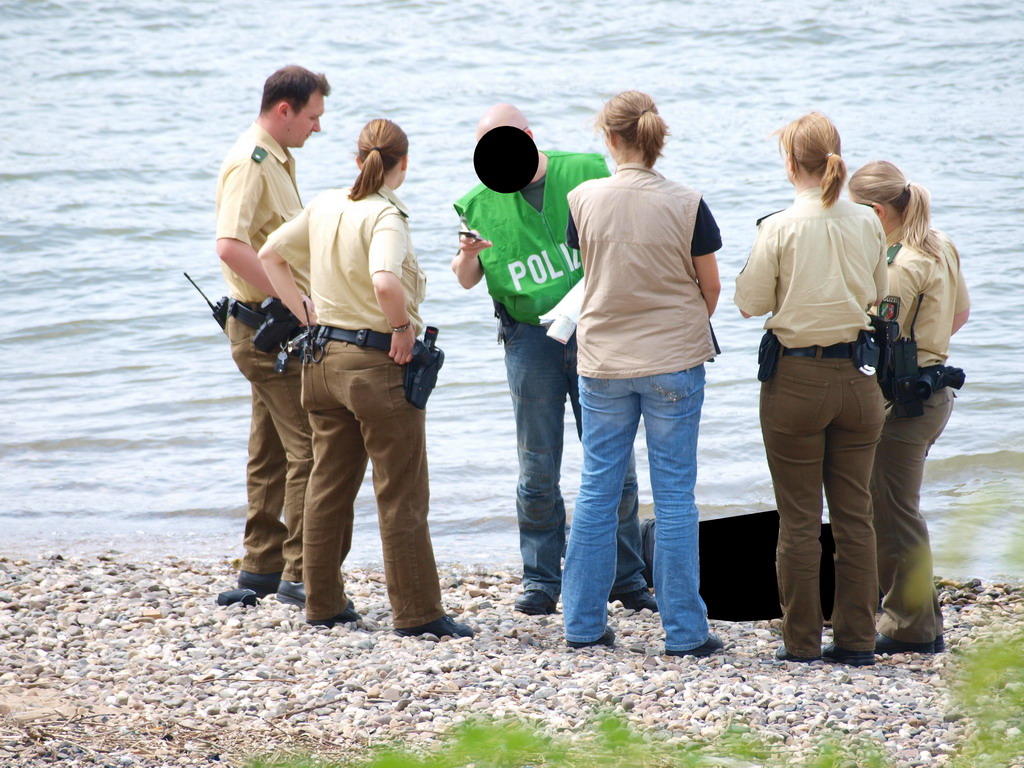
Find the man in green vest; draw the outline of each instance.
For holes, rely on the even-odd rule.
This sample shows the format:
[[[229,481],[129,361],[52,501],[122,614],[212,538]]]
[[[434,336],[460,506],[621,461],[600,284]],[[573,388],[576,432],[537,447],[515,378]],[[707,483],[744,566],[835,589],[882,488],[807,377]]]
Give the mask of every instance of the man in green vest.
[[[454,204],[466,226],[480,237],[463,235],[451,268],[464,288],[469,289],[485,278],[501,327],[507,374],[516,424],[520,468],[516,504],[523,568],[523,592],[514,603],[517,611],[532,615],[553,614],[561,591],[561,560],[564,549],[566,512],[559,485],[566,397],[570,399],[579,435],[582,429],[576,362],[577,350],[575,335],[565,345],[547,336],[539,320],[584,276],[579,251],[566,247],[567,193],[586,180],[610,175],[601,154],[538,152],[538,166],[531,182],[520,191],[503,194],[480,184]],[[619,507],[616,578],[609,601],[619,600],[627,608],[657,610],[657,604],[647,587],[643,573],[635,465],[630,462]],[[495,104],[477,123],[477,141],[494,128],[512,126],[534,138],[524,114],[512,104]]]

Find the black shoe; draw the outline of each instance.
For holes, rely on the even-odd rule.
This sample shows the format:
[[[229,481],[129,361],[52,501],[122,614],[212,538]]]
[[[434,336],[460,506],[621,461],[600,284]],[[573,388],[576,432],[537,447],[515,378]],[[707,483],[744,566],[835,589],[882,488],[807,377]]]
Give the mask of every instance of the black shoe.
[[[837,663],[841,663],[853,666],[866,666],[875,664],[874,651],[853,651],[844,649],[838,646],[834,643],[830,643],[822,648],[822,657],[829,660]]]
[[[282,603],[293,605],[304,608],[306,603],[306,595],[303,583],[281,580],[277,590],[277,600]]]
[[[596,640],[585,642],[567,640],[567,645],[572,648],[577,649],[598,646],[598,645],[610,647],[614,646],[615,634],[611,627],[606,626],[602,635]]]
[[[514,607],[516,611],[530,615],[547,615],[555,613],[556,607],[556,601],[542,590],[536,589],[529,589],[520,595],[515,601]]]
[[[261,598],[265,597],[269,594],[277,592],[281,577],[281,571],[261,574],[244,571],[239,571],[237,582],[238,589],[249,589],[255,592],[257,596]]]
[[[945,645],[944,638],[943,634],[939,634],[935,639],[933,645],[933,653],[941,653],[945,652]]]
[[[665,655],[681,657],[685,656],[706,657],[711,655],[724,647],[724,643],[718,635],[714,633],[709,633],[705,642],[701,645],[691,649],[685,650],[665,650]]]
[[[431,634],[437,637],[447,636],[458,637],[474,637],[474,632],[470,626],[456,622],[447,614],[438,619],[416,627],[396,629],[396,634],[403,636],[419,636],[427,634]]]
[[[255,592],[250,589],[236,589],[220,593],[217,598],[217,604],[223,606],[231,605],[235,603],[241,603],[250,607],[257,605],[259,601]]]
[[[658,612],[658,605],[655,596],[646,588],[641,588],[632,592],[615,594],[610,595],[608,602],[618,601],[622,603],[623,607],[629,609],[637,611],[647,609],[653,612]]]
[[[349,600],[344,611],[332,618],[319,620],[307,620],[307,623],[314,626],[324,626],[331,628],[340,623],[357,623],[362,617],[359,613],[355,611],[353,602]]]
[[[882,654],[913,653],[921,653],[928,654],[935,653],[935,647],[936,641],[916,643],[900,641],[878,633],[875,639],[875,654]],[[941,643],[941,634],[938,639]]]
[[[805,657],[796,656],[790,653],[784,645],[777,648],[774,655],[777,660],[804,663],[816,662],[821,660],[821,656]]]

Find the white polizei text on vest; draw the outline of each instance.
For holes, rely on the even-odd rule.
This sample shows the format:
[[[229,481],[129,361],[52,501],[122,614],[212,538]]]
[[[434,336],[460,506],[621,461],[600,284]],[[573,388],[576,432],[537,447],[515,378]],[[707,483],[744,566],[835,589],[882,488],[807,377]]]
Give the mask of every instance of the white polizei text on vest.
[[[549,280],[564,276],[564,272],[555,268],[546,252],[542,251],[540,255],[536,254],[531,255],[524,261],[511,262],[508,267],[517,291],[522,291],[521,280],[529,274],[536,284],[543,284]],[[579,269],[580,263],[578,251],[570,249],[564,244],[559,244],[565,259],[572,270]]]

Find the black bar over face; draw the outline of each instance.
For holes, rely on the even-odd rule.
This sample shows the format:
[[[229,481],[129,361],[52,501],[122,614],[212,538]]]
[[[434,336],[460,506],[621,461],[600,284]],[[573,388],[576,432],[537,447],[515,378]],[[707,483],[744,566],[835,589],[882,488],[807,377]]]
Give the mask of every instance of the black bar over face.
[[[513,193],[521,190],[530,184],[536,174],[539,162],[538,151],[533,139],[523,130],[510,126],[499,126],[489,131],[479,140],[474,153],[474,168],[481,182],[494,191],[501,193]]]

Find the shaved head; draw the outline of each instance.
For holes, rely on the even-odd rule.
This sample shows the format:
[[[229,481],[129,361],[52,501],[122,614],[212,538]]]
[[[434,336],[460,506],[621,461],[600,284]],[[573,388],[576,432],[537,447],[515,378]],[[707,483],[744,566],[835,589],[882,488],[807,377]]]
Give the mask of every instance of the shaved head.
[[[524,131],[528,130],[529,125],[525,116],[516,106],[506,103],[499,103],[488,109],[480,119],[476,132],[476,139],[478,140],[489,131],[497,127],[508,126],[514,127]]]

